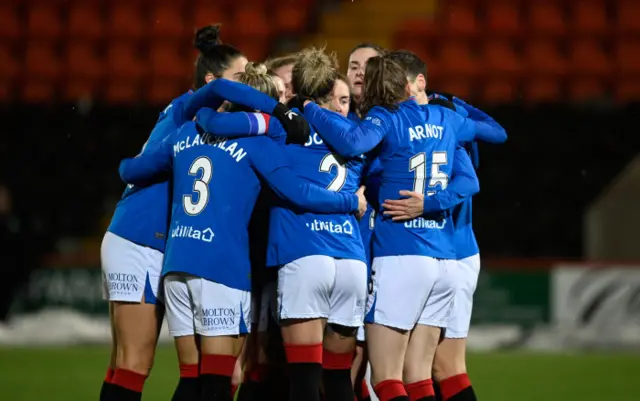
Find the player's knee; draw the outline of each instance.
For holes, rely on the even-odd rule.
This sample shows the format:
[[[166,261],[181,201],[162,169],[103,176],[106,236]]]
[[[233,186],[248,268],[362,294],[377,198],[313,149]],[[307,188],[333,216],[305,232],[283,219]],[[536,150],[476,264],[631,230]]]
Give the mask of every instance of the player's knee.
[[[461,339],[459,340],[452,340],[456,342],[449,344],[444,343],[451,340],[446,340],[441,343],[436,352],[433,365],[433,372],[434,376],[437,380],[441,380],[464,373],[466,373],[465,349]]]
[[[432,359],[423,360],[407,355],[404,361],[402,376],[403,374],[403,381],[406,383],[413,383],[424,380],[432,376]]]

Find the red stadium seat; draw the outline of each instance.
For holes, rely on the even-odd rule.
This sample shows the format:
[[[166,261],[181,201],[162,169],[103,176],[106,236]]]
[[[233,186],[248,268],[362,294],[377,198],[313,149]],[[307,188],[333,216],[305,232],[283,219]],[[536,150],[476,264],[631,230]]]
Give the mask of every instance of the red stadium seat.
[[[18,7],[12,4],[3,4],[0,7],[0,38],[14,40],[21,36],[23,32],[23,25],[21,22],[20,15]]]
[[[620,40],[616,46],[616,73],[627,76],[640,77],[640,40]]]
[[[306,32],[308,28],[308,8],[299,6],[293,7],[285,3],[284,3],[278,7],[276,12],[275,19],[270,20],[275,23],[275,31],[281,34],[301,34]]]
[[[151,33],[153,37],[168,38],[172,38],[176,39],[181,37],[186,32],[185,17],[184,12],[185,8],[184,5],[172,3],[160,3],[154,5],[151,16]]]
[[[21,68],[21,64],[20,60],[17,55],[11,47],[0,43],[0,60],[3,60],[0,63],[0,78],[3,81],[11,80],[15,80],[19,75]]]
[[[140,100],[140,88],[139,81],[135,80],[116,79],[110,81],[107,86],[106,95],[106,99],[109,103],[125,105],[136,103]]]
[[[559,36],[565,33],[566,29],[565,22],[566,20],[564,10],[561,1],[557,0],[536,0],[530,2],[528,11],[529,17],[528,25],[530,34],[535,35],[544,35]]]
[[[195,8],[194,15],[193,25],[191,32],[208,25],[221,23],[223,25],[222,32],[222,36],[223,40],[231,34],[233,33],[233,27],[229,23],[230,19],[224,8],[218,7],[213,7],[209,4],[198,3]]]
[[[152,76],[157,78],[168,79],[178,79],[188,73],[185,67],[184,58],[185,58],[181,51],[181,43],[178,41],[159,41],[154,43],[150,50],[149,59]]]
[[[51,103],[55,96],[55,87],[51,81],[29,80],[20,85],[22,101],[26,103]]]
[[[535,40],[528,44],[525,55],[525,61],[529,77],[542,76],[563,76],[567,74],[568,70],[566,59],[561,53],[555,41],[551,40],[546,41],[542,40]]]
[[[616,20],[617,28],[621,34],[633,33],[637,34],[640,33],[640,18],[638,17],[640,14],[640,3],[636,0],[618,0],[616,13],[617,21]]]
[[[57,38],[61,34],[62,28],[60,9],[55,5],[44,3],[36,3],[31,5],[27,9],[27,29],[30,37],[41,38],[45,38],[49,40]]]
[[[486,22],[487,27],[490,33],[493,34],[508,36],[514,36],[519,35],[522,31],[522,20],[520,4],[518,0],[495,0],[487,3]]]
[[[70,79],[66,84],[64,90],[63,96],[66,101],[75,101],[87,99],[93,99],[96,94],[97,83],[95,81],[84,79]]]
[[[152,79],[150,84],[145,91],[145,100],[152,104],[161,106],[166,105],[179,94],[185,92],[185,87],[182,86],[180,80],[162,79]]]
[[[511,103],[517,97],[518,89],[515,80],[496,78],[485,82],[482,92],[482,98],[484,102],[491,104]]]
[[[602,81],[596,78],[585,78],[583,79],[575,79],[570,83],[568,93],[569,91],[570,100],[576,102],[594,100],[596,100],[605,96],[606,92]]]
[[[583,35],[596,36],[601,36],[607,34],[610,30],[605,0],[581,0],[579,1],[571,2],[570,13],[571,28],[573,32]]]
[[[13,82],[10,80],[5,80],[0,80],[0,103],[10,103],[13,99]]]
[[[516,52],[513,44],[507,41],[497,40],[490,40],[485,43],[483,56],[488,75],[505,76],[518,76],[522,74],[523,70],[523,64],[518,53]]]
[[[67,42],[66,53],[65,72],[70,79],[98,80],[104,76],[107,67],[104,59],[99,56],[96,43],[90,41],[80,40],[78,41],[71,41]]]
[[[58,79],[61,73],[60,62],[57,54],[55,50],[55,46],[50,42],[33,42],[28,45],[26,49],[25,62],[25,72],[30,81],[33,77],[43,80],[54,80]]]
[[[266,10],[259,7],[249,8],[250,9],[237,8],[232,21],[234,29],[236,35],[246,38],[251,38],[259,40],[267,38],[271,35],[271,27],[267,17]]]
[[[447,2],[446,1],[440,17],[443,21],[443,25],[447,35],[454,36],[471,36],[476,35],[479,31],[477,12],[474,1],[459,1]]]
[[[104,25],[102,17],[102,10],[94,4],[86,3],[76,3],[70,7],[67,28],[68,35],[73,38],[84,39],[94,39],[101,38],[104,34]]]
[[[112,80],[128,79],[135,80],[140,79],[145,71],[144,65],[140,56],[139,49],[134,44],[127,42],[111,43],[108,49],[108,69],[109,75]]]
[[[108,19],[108,35],[113,38],[124,38],[136,40],[144,36],[147,32],[147,19],[142,7],[138,3],[132,2],[109,2],[110,7]]]
[[[556,80],[542,78],[544,79],[531,79],[525,81],[524,98],[528,103],[539,103],[543,102],[552,103],[556,103],[562,99],[562,91],[560,85]]]
[[[429,44],[436,41],[440,34],[436,20],[426,19],[411,19],[403,21],[400,23],[394,35],[394,48],[402,48],[414,51],[420,48],[425,48],[429,47]]]
[[[252,39],[250,38],[239,38],[237,45],[245,55],[250,61],[262,61],[266,59],[269,54],[270,46],[269,41],[264,39],[260,40],[257,38]]]
[[[438,79],[433,88],[438,91],[446,92],[454,94],[462,99],[472,101],[473,97],[473,92],[471,81],[467,79],[456,77],[448,77],[446,78]]]
[[[570,54],[571,70],[576,74],[599,76],[609,76],[612,71],[612,65],[609,56],[605,53],[602,45],[596,40],[583,39],[575,40],[570,46]]]
[[[615,92],[615,98],[617,102],[624,104],[630,102],[636,102],[640,101],[640,78],[636,78],[627,80],[621,79],[616,83]]]
[[[438,59],[438,63],[441,64],[442,69],[451,75],[458,76],[475,76],[481,73],[479,64],[476,58],[472,53],[469,43],[462,41],[457,41],[454,40],[443,43]]]

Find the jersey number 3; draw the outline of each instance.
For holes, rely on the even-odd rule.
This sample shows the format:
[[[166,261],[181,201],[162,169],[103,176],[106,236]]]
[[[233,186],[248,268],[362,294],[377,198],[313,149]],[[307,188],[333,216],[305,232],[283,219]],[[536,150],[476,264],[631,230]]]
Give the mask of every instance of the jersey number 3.
[[[193,203],[193,197],[191,194],[187,195],[183,195],[183,207],[186,214],[190,216],[195,216],[201,213],[207,205],[209,198],[209,187],[208,185],[211,179],[213,166],[211,160],[207,157],[198,157],[191,165],[188,172],[190,175],[198,177],[194,182],[193,191],[197,193],[197,202]]]
[[[449,179],[448,175],[440,170],[441,166],[447,165],[447,151],[435,151],[432,155],[431,173],[429,183],[429,188],[433,188],[438,184],[440,184],[442,190],[446,189]],[[413,192],[425,194],[425,185],[427,174],[426,155],[424,152],[414,155],[409,161],[409,169],[414,172],[414,179]],[[427,197],[435,194],[435,191],[430,190],[426,192]]]
[[[331,182],[325,189],[336,192],[341,190],[345,183],[347,178],[347,169],[345,166],[345,161],[339,156],[333,153],[329,153],[324,156],[321,162],[319,167],[319,171],[326,173],[330,173],[333,168],[335,168],[337,173],[335,177]]]

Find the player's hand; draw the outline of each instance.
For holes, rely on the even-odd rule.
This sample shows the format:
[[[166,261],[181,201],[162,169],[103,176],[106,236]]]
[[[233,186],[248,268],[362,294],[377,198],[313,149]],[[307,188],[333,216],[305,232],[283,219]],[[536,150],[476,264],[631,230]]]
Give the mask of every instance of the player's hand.
[[[275,117],[280,121],[287,134],[286,144],[297,144],[302,145],[306,143],[310,136],[310,126],[304,117],[295,113],[288,108],[284,104],[278,103],[272,114]]]
[[[368,204],[364,194],[365,192],[365,186],[361,186],[355,193],[358,197],[358,211],[356,215],[358,219],[358,220],[362,218],[366,212]]]
[[[424,211],[424,195],[413,191],[402,190],[398,193],[405,198],[398,200],[385,200],[382,206],[385,210],[384,215],[392,217],[392,221],[411,220],[423,215]]]

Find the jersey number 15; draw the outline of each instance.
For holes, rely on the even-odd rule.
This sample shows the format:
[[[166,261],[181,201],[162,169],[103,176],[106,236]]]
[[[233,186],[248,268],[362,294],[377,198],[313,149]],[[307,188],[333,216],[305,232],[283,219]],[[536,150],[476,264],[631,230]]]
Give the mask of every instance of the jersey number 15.
[[[428,187],[433,188],[438,184],[440,184],[442,190],[446,189],[449,180],[449,176],[440,170],[441,166],[447,165],[447,151],[437,151],[432,153],[432,158],[431,171]],[[423,152],[415,155],[409,160],[409,170],[414,172],[414,180],[413,191],[421,194],[425,194],[425,184],[427,176],[426,154]],[[430,190],[426,192],[427,197],[435,194],[435,190]]]

